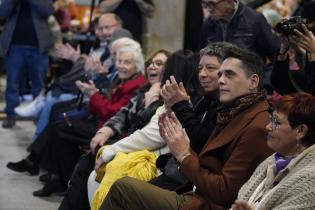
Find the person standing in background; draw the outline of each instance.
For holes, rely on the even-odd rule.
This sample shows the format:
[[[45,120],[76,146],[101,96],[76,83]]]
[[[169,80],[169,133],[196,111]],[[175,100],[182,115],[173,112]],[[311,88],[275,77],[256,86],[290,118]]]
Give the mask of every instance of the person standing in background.
[[[99,0],[99,6],[100,12],[104,13],[113,12],[121,18],[123,23],[123,27],[131,32],[135,40],[141,43],[142,36],[143,30],[143,16],[149,17],[153,16],[154,9],[154,5],[152,0]]]
[[[250,8],[243,4],[238,0],[201,0],[201,6],[209,12],[209,16],[203,24],[201,33],[200,44],[200,49],[211,43],[221,41],[229,42],[236,45],[241,48],[248,49],[257,53],[263,58],[268,58],[272,60],[276,55],[280,47],[280,41],[275,34],[273,34],[271,29],[263,15]]]
[[[0,39],[0,56],[4,56],[4,62],[7,78],[7,84],[5,93],[6,105],[5,109],[6,117],[2,124],[2,128],[12,128],[15,124],[15,115],[14,108],[19,105],[19,83],[22,70],[25,69],[32,84],[32,88],[31,92],[34,98],[40,93],[44,86],[44,81],[48,68],[49,61],[48,58],[48,50],[53,47],[53,37],[48,22],[48,18],[54,11],[53,5],[51,0],[3,0],[0,6],[0,17],[6,20]]]

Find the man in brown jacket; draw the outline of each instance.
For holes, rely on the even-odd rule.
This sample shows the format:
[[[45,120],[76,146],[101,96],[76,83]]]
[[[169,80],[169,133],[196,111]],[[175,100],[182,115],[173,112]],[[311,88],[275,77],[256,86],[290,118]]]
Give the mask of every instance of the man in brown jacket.
[[[171,210],[180,209],[209,209],[213,210],[228,209],[236,197],[239,189],[249,177],[258,164],[272,153],[266,144],[266,136],[265,127],[268,121],[268,104],[261,90],[261,82],[263,67],[259,57],[245,50],[234,47],[230,49],[226,58],[219,69],[219,99],[222,105],[218,109],[216,127],[199,155],[192,151],[189,145],[189,138],[174,114],[168,113],[162,116],[159,123],[161,135],[168,145],[172,153],[180,164],[180,172],[191,182],[184,187],[189,187],[190,192],[181,195],[174,192],[162,189],[141,181],[126,177],[117,181],[112,187],[100,209],[109,210],[126,209],[130,210],[147,209]]]

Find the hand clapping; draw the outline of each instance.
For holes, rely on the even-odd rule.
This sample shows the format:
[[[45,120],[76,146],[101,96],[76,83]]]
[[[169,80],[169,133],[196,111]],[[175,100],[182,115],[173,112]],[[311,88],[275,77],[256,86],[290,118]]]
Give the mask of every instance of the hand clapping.
[[[159,82],[155,83],[154,83],[149,90],[145,94],[145,108],[146,108],[151,104],[156,101],[159,100],[160,94],[161,87],[160,89],[161,83]]]
[[[64,44],[57,44],[55,48],[56,48],[56,56],[61,58],[64,59],[69,60],[73,62],[75,62],[80,56],[80,48],[78,45],[76,50],[68,43]]]
[[[100,60],[89,56],[90,57],[87,57],[85,61],[85,65],[84,67],[85,71],[87,74],[98,73],[108,73],[108,68],[101,63]]]
[[[179,162],[182,162],[185,158],[191,154],[190,151],[190,141],[188,136],[185,130],[180,123],[174,113],[166,112],[161,115],[159,119],[159,126],[160,134],[167,144],[171,152]]]
[[[164,101],[164,106],[165,104],[166,109],[170,110],[171,107],[178,102],[186,100],[189,101],[190,98],[187,93],[182,83],[180,83],[178,84],[174,76],[171,76],[169,81],[168,79],[161,89],[161,95]]]
[[[89,97],[90,97],[97,92],[98,92],[98,90],[94,84],[93,81],[90,80],[89,83],[82,82],[78,80],[78,81],[75,82],[76,86],[81,90],[81,92]]]

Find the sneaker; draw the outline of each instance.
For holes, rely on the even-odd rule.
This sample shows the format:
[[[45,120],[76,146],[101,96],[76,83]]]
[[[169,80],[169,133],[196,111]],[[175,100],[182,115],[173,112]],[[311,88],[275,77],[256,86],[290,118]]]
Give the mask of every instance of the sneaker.
[[[29,161],[25,159],[22,160],[17,162],[9,162],[6,167],[16,172],[27,172],[31,174],[29,175],[38,175],[39,171],[39,167]]]
[[[43,95],[39,95],[30,103],[23,103],[19,106],[14,109],[15,113],[20,116],[25,117],[37,117],[40,112],[42,109],[45,103],[45,98]]]
[[[3,120],[2,125],[2,127],[5,128],[13,128],[15,126],[16,122],[15,118],[11,117],[7,117]]]

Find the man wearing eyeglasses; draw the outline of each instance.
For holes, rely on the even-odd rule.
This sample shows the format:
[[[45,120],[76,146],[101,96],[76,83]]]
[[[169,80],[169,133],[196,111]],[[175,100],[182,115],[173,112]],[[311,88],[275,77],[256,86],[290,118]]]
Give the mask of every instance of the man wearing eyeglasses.
[[[248,7],[243,4],[238,0],[201,0],[201,6],[209,12],[209,16],[203,25],[201,35],[200,47],[202,48],[211,42],[224,41],[232,43],[242,48],[249,49],[255,52],[265,58],[267,57],[272,59],[277,52],[280,46],[280,43],[277,37],[272,33],[271,29],[263,15]]]

